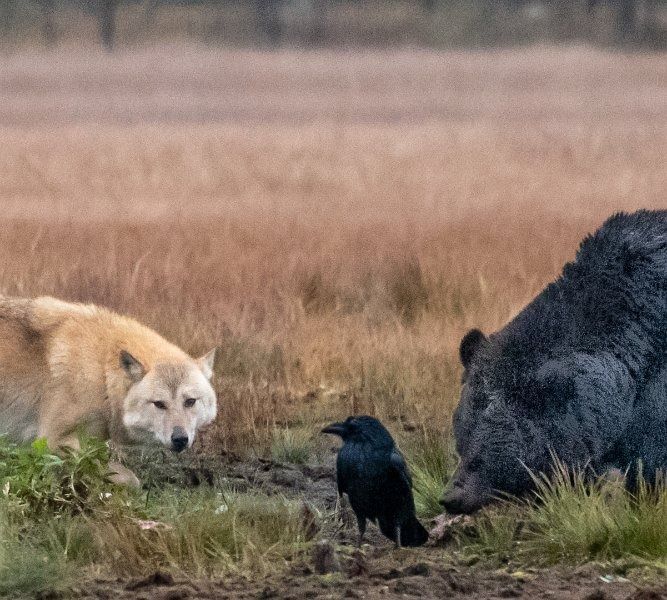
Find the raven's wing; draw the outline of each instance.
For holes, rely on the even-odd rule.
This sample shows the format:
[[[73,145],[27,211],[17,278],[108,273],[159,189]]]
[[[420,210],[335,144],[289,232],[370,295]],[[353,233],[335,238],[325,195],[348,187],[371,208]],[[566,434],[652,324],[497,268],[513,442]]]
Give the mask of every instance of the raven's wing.
[[[399,476],[399,480],[403,482],[409,491],[412,487],[412,482],[408,467],[402,454],[397,449],[393,449],[390,456],[390,468]]]
[[[336,466],[336,474],[338,493],[341,497],[343,494],[348,492],[348,483],[350,479],[352,463],[350,450],[344,445],[339,451]]]
[[[341,471],[339,467],[337,467],[336,473],[337,485],[338,495],[341,496],[345,493],[346,489],[345,488],[345,478]]]

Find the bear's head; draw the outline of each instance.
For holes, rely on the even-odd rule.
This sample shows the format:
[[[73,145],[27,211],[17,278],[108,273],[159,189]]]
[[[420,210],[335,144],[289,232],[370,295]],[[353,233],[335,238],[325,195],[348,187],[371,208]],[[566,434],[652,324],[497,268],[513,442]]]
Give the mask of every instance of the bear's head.
[[[520,415],[515,403],[508,401],[513,392],[511,388],[512,376],[503,365],[503,360],[498,358],[499,353],[493,342],[479,330],[475,329],[466,334],[460,345],[460,358],[465,369],[461,397],[453,418],[453,430],[460,462],[452,478],[441,502],[448,512],[468,514],[474,512],[497,497],[506,494],[516,494],[531,486],[531,476],[524,464],[530,441],[534,441],[530,423]]]

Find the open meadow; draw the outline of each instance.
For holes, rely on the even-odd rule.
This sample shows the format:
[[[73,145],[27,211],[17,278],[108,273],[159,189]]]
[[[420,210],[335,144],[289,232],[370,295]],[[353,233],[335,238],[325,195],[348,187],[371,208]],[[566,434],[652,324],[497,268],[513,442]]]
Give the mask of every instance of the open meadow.
[[[73,593],[81,597],[244,597],[362,597],[420,593],[423,597],[520,595],[582,598],[602,587],[598,598],[625,598],[637,590],[630,572],[663,572],[667,559],[667,499],[659,500],[651,529],[663,545],[612,537],[623,518],[637,524],[633,506],[616,497],[612,512],[587,512],[586,523],[601,527],[583,541],[540,521],[553,546],[535,544],[514,563],[517,531],[514,510],[446,548],[392,551],[386,539],[372,538],[379,550],[344,558],[343,573],[318,576],[309,565],[309,540],[337,536],[331,512],[336,497],[331,467],[335,442],[316,435],[323,424],[357,412],[379,416],[397,438],[414,465],[421,515],[434,516],[443,481],[453,462],[447,433],[459,392],[458,343],[473,325],[489,333],[501,327],[571,260],[582,237],[615,211],[667,207],[667,62],[662,54],[613,52],[580,47],[541,47],[489,51],[365,50],[276,51],[225,50],[176,45],[115,53],[67,50],[4,56],[0,69],[0,294],[19,296],[51,295],[73,301],[97,303],[135,317],[195,355],[218,346],[214,381],[220,406],[218,421],[200,436],[195,451],[174,463],[191,481],[215,480],[214,492],[195,488],[196,501],[158,486],[150,497],[102,507],[107,516],[137,503],[136,512],[95,525],[69,515],[60,529],[34,539],[29,572],[48,554],[54,573],[37,582],[21,571],[5,577],[0,594]],[[149,529],[133,540],[132,518],[178,522],[178,529]],[[178,578],[171,586],[127,578],[148,576],[157,568]],[[7,508],[6,538],[19,545],[21,525]],[[578,569],[531,571],[526,565],[579,564],[599,561]],[[303,497],[314,505],[315,533],[299,504]],[[0,550],[0,571],[11,572],[12,549]],[[222,484],[235,487],[219,512]],[[567,502],[582,501],[590,492],[575,489]],[[572,510],[572,520],[593,507]],[[91,526],[98,537],[80,533]],[[594,500],[611,495],[605,487]]]

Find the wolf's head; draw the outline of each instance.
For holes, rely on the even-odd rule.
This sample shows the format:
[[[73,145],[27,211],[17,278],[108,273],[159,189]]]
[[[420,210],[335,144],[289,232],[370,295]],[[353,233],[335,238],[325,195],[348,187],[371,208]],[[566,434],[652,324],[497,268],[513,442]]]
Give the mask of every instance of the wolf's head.
[[[123,423],[130,438],[139,441],[153,438],[177,453],[191,446],[198,428],[213,421],[216,415],[216,395],[210,383],[215,355],[215,349],[198,359],[188,359],[175,362],[158,363],[148,370],[128,352],[124,350],[120,352],[120,366],[132,383],[124,400]]]

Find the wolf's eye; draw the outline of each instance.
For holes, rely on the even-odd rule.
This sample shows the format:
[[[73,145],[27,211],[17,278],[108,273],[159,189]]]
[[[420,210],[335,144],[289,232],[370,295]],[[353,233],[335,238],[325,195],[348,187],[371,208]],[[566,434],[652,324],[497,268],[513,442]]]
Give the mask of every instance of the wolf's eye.
[[[184,406],[187,408],[189,408],[195,405],[197,399],[195,398],[189,398],[184,401]]]
[[[167,408],[166,404],[162,401],[154,401],[153,403],[155,407],[161,410],[166,410]]]

